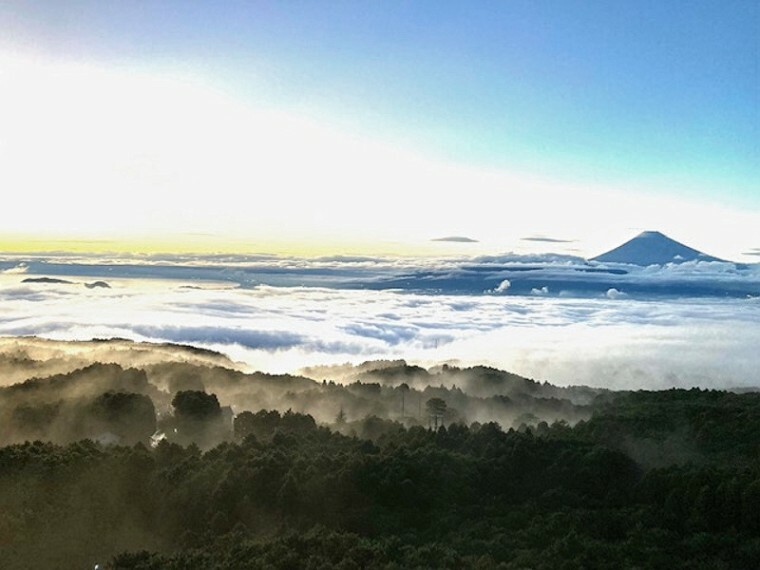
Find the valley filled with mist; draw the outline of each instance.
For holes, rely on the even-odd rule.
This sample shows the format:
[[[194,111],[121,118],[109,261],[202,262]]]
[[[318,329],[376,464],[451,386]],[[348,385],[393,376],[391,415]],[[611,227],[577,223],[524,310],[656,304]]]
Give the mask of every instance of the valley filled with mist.
[[[110,570],[322,568],[751,568],[760,565],[760,398],[756,356],[760,340],[760,265],[729,262],[698,251],[650,230],[593,260],[561,254],[440,257],[177,255],[16,254],[0,258],[0,536],[4,567],[105,568]]]
[[[185,345],[124,340],[59,341],[34,337],[0,337],[0,524],[4,567],[99,568],[143,570],[165,568],[603,568],[751,568],[760,560],[760,392],[746,388],[736,391],[685,389],[623,391],[576,385],[559,386],[491,367],[441,364],[425,368],[399,359],[306,367],[298,375],[257,372],[219,352]]]
[[[463,367],[486,365],[563,386],[576,384],[615,389],[689,387],[728,388],[757,386],[756,346],[760,345],[760,264],[740,264],[697,253],[688,259],[689,248],[655,232],[646,232],[627,243],[634,248],[624,263],[616,252],[612,262],[557,254],[426,257],[335,256],[316,258],[264,255],[143,255],[49,254],[0,256],[0,336],[35,335],[62,341],[118,337],[141,341],[189,344],[221,352],[253,371],[295,373],[307,366],[403,359],[429,368],[446,363]],[[673,259],[670,263],[643,265],[666,255]]]

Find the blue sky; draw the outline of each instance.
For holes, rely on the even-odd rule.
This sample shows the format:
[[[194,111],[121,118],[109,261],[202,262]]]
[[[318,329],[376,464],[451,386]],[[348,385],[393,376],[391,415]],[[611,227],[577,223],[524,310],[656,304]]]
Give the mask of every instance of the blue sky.
[[[9,2],[0,5],[0,56],[22,67],[44,66],[43,75],[65,64],[88,69],[90,79],[81,79],[81,90],[107,76],[157,89],[144,79],[166,78],[212,90],[246,109],[265,110],[312,122],[343,134],[440,164],[490,174],[496,172],[530,181],[504,195],[505,204],[513,204],[538,184],[552,186],[551,197],[573,193],[579,188],[655,201],[641,211],[641,229],[674,230],[677,238],[695,238],[704,227],[699,215],[663,228],[661,215],[647,219],[646,211],[662,209],[656,201],[664,198],[687,208],[723,208],[736,214],[730,239],[711,248],[717,254],[737,254],[760,245],[749,241],[760,205],[760,3],[747,1],[693,2],[668,1],[420,2]],[[357,180],[336,182],[326,174],[324,186],[347,188],[327,199],[324,215],[292,212],[296,224],[309,230],[332,223],[337,241],[357,230],[354,225],[342,227],[342,220],[356,217],[357,211],[335,212]],[[445,201],[439,205],[448,224],[402,235],[410,241],[479,230],[477,220],[456,225],[457,203]],[[535,217],[535,234],[548,235],[556,226],[559,236],[602,245],[600,236],[584,235],[587,218],[577,226],[546,224],[531,208],[524,217]],[[619,240],[634,222],[616,218],[612,197],[599,214],[610,221],[606,233]],[[589,207],[588,196],[579,192],[574,201],[579,219]],[[203,230],[218,232],[225,214],[221,209]],[[83,221],[72,211],[76,224],[59,224],[58,233],[73,232]],[[44,194],[48,185],[42,180],[26,189]],[[408,204],[413,209],[432,203],[434,195]],[[31,223],[13,227],[19,234],[36,230]],[[188,214],[180,220],[195,226],[198,217]],[[159,155],[151,158],[151,166],[168,163]],[[500,199],[495,189],[478,197]],[[103,235],[103,228],[93,227],[89,237]],[[6,135],[5,148],[14,146],[13,134]],[[301,192],[302,183],[293,180],[292,193]],[[388,239],[378,230],[367,239]],[[12,82],[19,66],[4,75]],[[508,247],[510,242],[496,242],[493,247]],[[76,179],[62,179],[73,187]],[[411,218],[399,225],[413,226]]]

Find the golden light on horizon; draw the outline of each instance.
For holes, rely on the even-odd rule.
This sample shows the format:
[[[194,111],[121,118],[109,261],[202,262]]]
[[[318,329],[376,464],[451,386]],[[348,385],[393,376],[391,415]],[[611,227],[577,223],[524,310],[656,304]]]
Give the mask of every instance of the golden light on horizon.
[[[722,257],[736,259],[754,243],[757,213],[635,192],[636,188],[547,178],[540,175],[448,161],[405,146],[403,141],[383,140],[344,130],[325,120],[288,109],[270,108],[215,88],[197,77],[162,74],[157,70],[109,68],[7,57],[0,58],[0,183],[9,212],[0,239],[2,250],[26,252],[57,250],[108,252],[257,252],[309,255],[336,254],[435,254],[442,251],[469,253],[517,251],[522,236],[541,234],[573,238],[581,256],[598,253],[644,229],[660,229]],[[432,239],[459,234],[479,241],[472,244],[439,244]],[[705,243],[702,229],[719,215],[722,228]]]

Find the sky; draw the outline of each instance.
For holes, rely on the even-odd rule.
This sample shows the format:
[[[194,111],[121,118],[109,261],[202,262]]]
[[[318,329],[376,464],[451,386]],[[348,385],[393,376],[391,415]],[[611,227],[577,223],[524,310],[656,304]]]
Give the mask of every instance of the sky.
[[[25,2],[10,0],[0,3],[0,182],[5,214],[0,230],[0,250],[217,251],[296,253],[473,253],[549,251],[592,257],[644,230],[659,230],[706,253],[738,261],[757,261],[760,240],[760,3],[748,1],[339,2],[49,1]],[[477,241],[431,241],[451,235]]]

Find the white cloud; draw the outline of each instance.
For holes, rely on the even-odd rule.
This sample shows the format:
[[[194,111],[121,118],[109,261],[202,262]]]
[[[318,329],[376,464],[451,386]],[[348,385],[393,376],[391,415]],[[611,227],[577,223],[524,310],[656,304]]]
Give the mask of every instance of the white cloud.
[[[511,282],[507,279],[505,279],[500,282],[498,286],[491,290],[490,292],[499,294],[502,293],[506,293],[509,289],[511,285]]]
[[[63,340],[115,336],[146,340],[184,342],[219,350],[255,368],[274,372],[295,370],[306,365],[364,361],[375,358],[405,358],[425,364],[455,359],[463,363],[485,363],[560,384],[583,383],[621,387],[661,387],[673,384],[744,385],[756,381],[756,347],[760,345],[760,303],[746,299],[658,300],[581,299],[577,298],[479,295],[432,295],[375,291],[264,287],[244,289],[206,283],[203,288],[185,288],[186,283],[160,280],[110,280],[111,290],[57,285],[18,286],[18,277],[0,276],[0,335],[36,334]]]
[[[627,297],[627,295],[619,290],[615,288],[611,288],[607,290],[606,294],[605,294],[608,299],[619,299]]]
[[[11,275],[16,275],[23,274],[27,273],[28,269],[28,265],[22,262],[15,266],[2,270],[0,270],[0,274]]]

